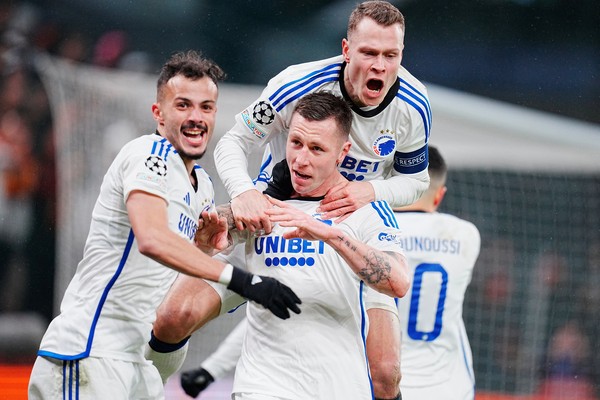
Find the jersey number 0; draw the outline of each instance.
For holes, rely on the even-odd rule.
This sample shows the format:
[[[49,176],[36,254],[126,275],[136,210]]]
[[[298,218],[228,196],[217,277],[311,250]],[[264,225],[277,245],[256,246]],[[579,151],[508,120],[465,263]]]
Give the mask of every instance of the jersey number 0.
[[[446,270],[439,264],[422,263],[415,268],[410,304],[408,327],[407,331],[410,338],[414,340],[429,341],[433,341],[440,335],[442,328],[442,319],[447,290],[448,274]],[[433,295],[434,286],[437,286],[439,292],[437,307],[433,310],[426,309],[420,311],[420,303],[421,291],[425,283],[427,279],[427,291],[428,295]],[[430,331],[419,330],[418,323],[419,319],[422,320],[433,321],[433,327]],[[435,312],[434,317],[430,312]]]

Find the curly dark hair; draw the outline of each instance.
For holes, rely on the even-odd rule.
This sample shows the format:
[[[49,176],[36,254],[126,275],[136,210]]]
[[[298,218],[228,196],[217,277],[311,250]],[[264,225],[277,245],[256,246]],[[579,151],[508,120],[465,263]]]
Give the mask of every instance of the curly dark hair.
[[[226,75],[219,65],[207,58],[203,57],[201,53],[194,50],[189,50],[185,52],[178,52],[172,55],[162,67],[157,82],[157,92],[172,78],[177,75],[182,75],[187,78],[195,80],[208,76],[217,86],[219,81],[225,80]]]

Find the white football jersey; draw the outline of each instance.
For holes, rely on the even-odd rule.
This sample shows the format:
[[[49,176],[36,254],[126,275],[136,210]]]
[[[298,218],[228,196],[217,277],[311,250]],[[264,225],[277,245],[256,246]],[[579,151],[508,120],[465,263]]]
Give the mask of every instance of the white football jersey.
[[[214,192],[211,180],[203,169],[195,167],[198,185],[197,191],[192,185],[184,163],[170,143],[156,133],[140,137],[126,144],[116,157],[105,176],[92,215],[92,220],[82,259],[61,303],[61,312],[51,323],[42,340],[38,355],[65,360],[81,359],[89,356],[104,357],[128,361],[144,361],[144,344],[148,342],[157,307],[176,277],[177,272],[139,253],[126,208],[126,200],[132,191],[139,190],[161,197],[168,203],[168,220],[170,229],[189,241],[193,241],[199,216],[202,210],[214,209]]]
[[[365,345],[368,323],[364,300],[366,286],[334,249],[320,241],[311,241],[300,239],[284,239],[282,233],[293,228],[283,228],[276,224],[271,235],[250,238],[246,243],[247,268],[253,273],[273,277],[290,286],[302,301],[300,315],[292,314],[288,320],[277,319],[271,312],[252,302],[247,305],[248,326],[240,359],[236,368],[233,393],[255,393],[293,400],[319,399],[338,400],[373,398]],[[398,242],[399,233],[392,210],[386,202],[373,202],[356,211],[338,226],[350,235],[378,249],[401,252]],[[288,200],[288,202],[318,219],[318,201]]]
[[[402,329],[401,365],[402,371],[401,384],[403,399],[427,398],[420,396],[412,397],[408,394],[419,394],[419,390],[439,386],[435,399],[474,399],[474,380],[471,351],[462,316],[464,296],[471,279],[474,266],[480,250],[480,233],[473,224],[448,214],[417,212],[395,212],[399,227],[402,232],[401,242],[413,277],[410,289],[405,297],[398,299],[398,308]]]
[[[431,111],[425,86],[400,65],[397,82],[390,90],[380,106],[360,108],[352,105],[353,122],[350,134],[351,150],[339,166],[340,172],[350,181],[372,181],[378,200],[385,200],[393,206],[409,204],[418,198],[413,197],[416,189],[409,183],[400,180],[397,187],[381,180],[389,176],[408,176],[421,180],[427,179],[427,145],[431,124]],[[342,84],[345,65],[342,55],[324,60],[290,66],[270,80],[260,97],[247,108],[237,115],[235,126],[221,138],[215,150],[215,162],[221,178],[228,192],[232,198],[243,192],[253,188],[252,181],[247,177],[246,168],[238,162],[253,151],[269,143],[272,157],[262,165],[259,180],[268,181],[273,164],[285,159],[286,140],[293,111],[298,100],[306,94],[313,92],[330,92],[349,100]]]

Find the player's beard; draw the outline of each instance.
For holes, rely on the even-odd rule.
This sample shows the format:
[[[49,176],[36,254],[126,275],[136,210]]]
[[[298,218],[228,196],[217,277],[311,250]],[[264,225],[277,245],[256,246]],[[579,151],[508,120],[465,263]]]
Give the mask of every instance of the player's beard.
[[[181,130],[183,135],[185,131],[191,130],[195,129],[204,131],[204,135],[206,138],[205,150],[198,154],[190,154],[184,151],[181,152],[183,156],[189,159],[194,160],[198,160],[202,158],[206,152],[208,146],[209,130],[207,125],[203,123],[188,122],[182,126]]]

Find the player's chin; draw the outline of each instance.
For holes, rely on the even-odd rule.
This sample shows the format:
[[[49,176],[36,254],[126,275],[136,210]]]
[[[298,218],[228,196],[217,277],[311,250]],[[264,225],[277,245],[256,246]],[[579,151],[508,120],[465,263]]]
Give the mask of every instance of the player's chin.
[[[293,186],[295,192],[301,195],[302,195],[308,191],[309,187],[309,183],[304,179],[293,178],[292,181],[292,188]]]
[[[382,91],[375,91],[366,89],[364,94],[363,96],[362,103],[366,106],[377,106],[382,103],[385,96],[385,93]]]
[[[203,148],[199,148],[187,149],[182,152],[184,157],[194,160],[198,160],[203,157],[206,152],[206,146],[201,147]]]

